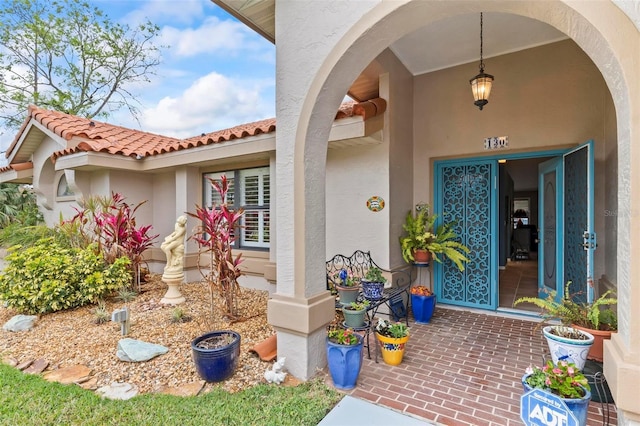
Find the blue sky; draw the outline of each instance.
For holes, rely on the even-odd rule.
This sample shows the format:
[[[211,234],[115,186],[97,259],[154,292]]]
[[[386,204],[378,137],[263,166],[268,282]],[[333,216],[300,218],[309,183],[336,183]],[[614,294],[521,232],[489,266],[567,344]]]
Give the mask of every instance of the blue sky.
[[[111,116],[106,122],[174,137],[187,137],[222,129],[245,123],[275,116],[275,46],[208,0],[91,0],[91,3],[99,7],[114,21],[134,26],[147,18],[160,27],[160,37],[156,44],[170,46],[162,51],[161,65],[156,69],[156,75],[150,76],[151,82],[130,88],[141,103],[139,123],[124,110]],[[16,132],[6,131],[0,138],[0,151],[4,151],[14,138]]]

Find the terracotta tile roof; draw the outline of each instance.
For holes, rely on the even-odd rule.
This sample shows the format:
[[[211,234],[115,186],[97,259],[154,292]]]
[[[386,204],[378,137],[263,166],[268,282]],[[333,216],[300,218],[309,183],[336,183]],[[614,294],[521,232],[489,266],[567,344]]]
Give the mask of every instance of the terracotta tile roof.
[[[185,139],[174,138],[126,128],[90,119],[83,118],[59,112],[42,109],[32,105],[28,111],[28,116],[7,152],[7,157],[17,144],[31,119],[35,120],[57,135],[68,141],[81,140],[76,145],[72,142],[69,147],[52,154],[53,161],[60,157],[83,151],[103,152],[117,155],[146,157],[199,146],[227,142],[237,139],[274,132],[276,128],[276,123],[274,118],[241,125]],[[362,115],[364,120],[383,113],[386,108],[386,101],[380,98],[360,103],[349,102],[342,105],[336,115],[336,119]]]
[[[0,168],[0,173],[2,173],[10,171],[19,171],[31,169],[33,168],[33,163],[30,161],[26,162],[20,163],[14,163],[7,166],[1,167]]]

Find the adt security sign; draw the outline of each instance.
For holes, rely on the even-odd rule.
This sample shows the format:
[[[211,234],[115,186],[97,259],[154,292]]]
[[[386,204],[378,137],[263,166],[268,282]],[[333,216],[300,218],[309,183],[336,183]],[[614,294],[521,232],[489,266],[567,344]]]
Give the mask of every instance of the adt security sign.
[[[520,416],[526,426],[579,426],[577,419],[574,415],[567,407],[563,400],[558,396],[544,391],[540,389],[534,389],[524,394],[521,398],[521,403]]]

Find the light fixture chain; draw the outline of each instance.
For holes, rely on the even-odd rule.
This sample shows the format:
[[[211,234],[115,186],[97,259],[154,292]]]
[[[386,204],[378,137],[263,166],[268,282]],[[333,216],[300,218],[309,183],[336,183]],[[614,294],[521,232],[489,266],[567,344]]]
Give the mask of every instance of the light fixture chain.
[[[479,68],[481,73],[485,72],[484,71],[483,54],[483,14],[481,11],[480,18],[480,64]]]

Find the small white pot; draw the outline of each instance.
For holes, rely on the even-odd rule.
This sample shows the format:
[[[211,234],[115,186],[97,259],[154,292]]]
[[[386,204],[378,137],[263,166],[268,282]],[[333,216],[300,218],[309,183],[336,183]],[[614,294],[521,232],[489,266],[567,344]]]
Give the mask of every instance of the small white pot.
[[[543,334],[547,341],[550,352],[554,363],[562,360],[573,363],[581,370],[583,369],[590,349],[594,341],[594,336],[587,332],[569,327],[562,328],[573,330],[589,337],[585,340],[579,340],[571,339],[552,334],[550,330],[559,326],[547,326],[543,328]]]

